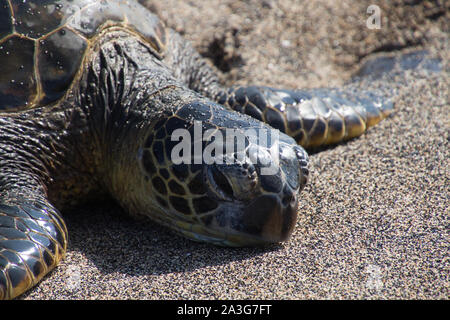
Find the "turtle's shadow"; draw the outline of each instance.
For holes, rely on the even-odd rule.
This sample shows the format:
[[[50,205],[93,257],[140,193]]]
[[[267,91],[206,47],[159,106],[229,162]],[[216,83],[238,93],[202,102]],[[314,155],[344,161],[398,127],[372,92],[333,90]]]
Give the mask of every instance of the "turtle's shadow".
[[[102,203],[85,205],[64,215],[69,233],[69,241],[68,250],[82,253],[103,273],[119,272],[133,276],[142,275],[154,275],[178,272],[190,271],[207,266],[223,265],[233,261],[240,261],[272,251],[280,249],[281,245],[274,245],[266,247],[232,248],[220,247],[209,244],[199,243],[187,239],[174,233],[167,228],[158,225],[147,219],[136,219],[128,215],[118,206],[112,203]]]
[[[282,245],[274,245],[262,247],[245,247],[237,248],[221,247],[210,244],[194,242],[176,234],[167,228],[161,226],[147,218],[137,219],[129,215],[111,199],[95,203],[88,203],[63,213],[69,233],[68,252],[80,252],[103,273],[119,272],[130,275],[153,275],[196,270],[205,266],[224,265],[233,261],[245,260],[268,252],[282,249]],[[309,155],[313,155],[323,151],[332,149],[349,141],[334,145],[311,148],[306,149]]]
[[[69,234],[68,252],[80,252],[103,273],[119,272],[130,275],[153,275],[177,272],[190,271],[207,266],[224,265],[233,261],[245,260],[272,251],[280,250],[283,245],[274,245],[262,247],[245,247],[237,248],[221,247],[189,240],[154,222],[147,218],[137,219],[129,215],[118,205],[112,199],[95,203],[88,203],[63,213]],[[308,154],[313,155],[322,151],[335,148],[337,145],[308,148]]]

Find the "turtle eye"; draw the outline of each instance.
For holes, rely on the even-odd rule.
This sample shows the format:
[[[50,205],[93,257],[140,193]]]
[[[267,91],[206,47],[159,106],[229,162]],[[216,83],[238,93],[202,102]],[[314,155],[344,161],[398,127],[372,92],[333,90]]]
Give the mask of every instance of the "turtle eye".
[[[225,176],[216,166],[212,166],[209,171],[210,173],[210,178],[217,188],[216,193],[217,193],[222,196],[225,200],[233,199],[234,195],[233,188],[228,180]]]

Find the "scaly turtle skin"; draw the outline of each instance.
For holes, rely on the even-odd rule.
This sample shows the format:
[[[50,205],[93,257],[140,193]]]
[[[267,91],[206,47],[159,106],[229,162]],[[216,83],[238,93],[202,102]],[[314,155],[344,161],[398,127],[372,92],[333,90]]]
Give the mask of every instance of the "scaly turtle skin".
[[[278,242],[288,239],[296,223],[298,194],[306,182],[308,157],[303,147],[334,143],[357,136],[386,116],[393,104],[382,102],[379,97],[348,96],[343,91],[322,89],[295,91],[258,87],[223,88],[212,71],[198,53],[174,31],[166,28],[156,16],[134,1],[49,0],[45,1],[0,0],[0,298],[14,298],[33,286],[63,258],[67,245],[67,229],[58,210],[90,198],[113,196],[130,214],[147,216],[192,239],[221,245],[242,246]],[[195,124],[201,122],[202,129],[226,136],[231,128],[242,135],[247,128],[275,133],[280,137],[267,142],[245,139],[245,155],[232,163],[173,163],[171,154],[177,142],[170,138],[177,129],[195,130]],[[276,165],[276,172],[266,175],[261,172],[267,165]],[[204,141],[200,144],[201,152],[211,145]],[[277,152],[279,156],[278,163],[271,155]],[[266,155],[265,162],[258,157]]]

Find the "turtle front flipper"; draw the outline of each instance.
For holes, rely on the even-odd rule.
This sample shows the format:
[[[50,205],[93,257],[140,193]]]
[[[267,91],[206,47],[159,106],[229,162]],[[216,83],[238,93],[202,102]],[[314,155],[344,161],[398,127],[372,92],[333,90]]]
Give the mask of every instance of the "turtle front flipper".
[[[368,127],[373,126],[388,115],[392,109],[393,103],[371,92],[350,89],[330,89],[282,90],[268,87],[258,86],[223,88],[215,72],[192,46],[192,45],[173,30],[169,30],[169,35],[167,55],[165,61],[172,68],[175,75],[185,83],[188,87],[229,108],[248,115],[265,122],[294,138],[302,147],[310,147],[331,144],[350,139],[364,133]]]
[[[364,94],[334,89],[284,90],[267,87],[250,86],[248,87],[234,87],[220,93],[216,98],[218,102],[239,112],[244,113],[267,123],[292,137],[303,147],[312,147],[336,143],[358,136],[365,132],[367,128],[374,125],[384,118],[391,112],[393,105],[391,101],[385,101],[377,95],[369,93]]]
[[[56,266],[65,254],[67,241],[67,229],[58,211],[44,200],[38,200],[28,201],[19,197],[4,196],[0,195],[0,299],[11,299],[23,293],[37,283],[50,271]]]

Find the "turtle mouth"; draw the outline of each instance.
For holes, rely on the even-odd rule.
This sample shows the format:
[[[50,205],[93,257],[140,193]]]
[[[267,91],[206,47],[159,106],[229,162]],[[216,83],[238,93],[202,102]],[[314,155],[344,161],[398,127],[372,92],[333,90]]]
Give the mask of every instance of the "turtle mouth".
[[[249,204],[243,204],[236,206],[236,202],[222,202],[222,205],[213,213],[206,215],[210,218],[207,223],[191,223],[187,226],[179,221],[175,221],[175,225],[180,226],[179,231],[190,238],[199,241],[213,243],[219,245],[243,247],[241,246],[268,245],[285,241],[291,237],[297,218],[297,197],[293,195],[294,199],[289,201],[289,205],[284,205],[277,195],[273,194],[264,194],[257,197]]]

